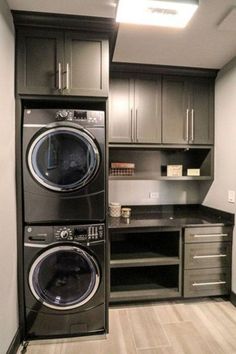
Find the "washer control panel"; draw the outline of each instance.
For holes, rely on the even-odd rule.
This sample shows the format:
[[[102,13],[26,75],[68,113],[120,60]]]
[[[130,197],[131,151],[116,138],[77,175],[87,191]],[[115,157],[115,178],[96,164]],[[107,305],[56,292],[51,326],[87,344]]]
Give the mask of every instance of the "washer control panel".
[[[54,226],[54,236],[55,240],[60,241],[67,241],[88,242],[99,241],[104,240],[104,224],[96,224],[92,225],[84,225],[62,226]]]

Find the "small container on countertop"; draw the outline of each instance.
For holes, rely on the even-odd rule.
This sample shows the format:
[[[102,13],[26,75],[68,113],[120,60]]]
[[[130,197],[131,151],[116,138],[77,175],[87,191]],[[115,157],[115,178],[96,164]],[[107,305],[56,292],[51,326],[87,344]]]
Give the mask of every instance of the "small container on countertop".
[[[121,210],[121,216],[125,218],[130,218],[131,214],[131,208],[123,207]]]
[[[111,217],[120,217],[121,215],[121,204],[116,202],[111,202],[109,205],[109,213]]]

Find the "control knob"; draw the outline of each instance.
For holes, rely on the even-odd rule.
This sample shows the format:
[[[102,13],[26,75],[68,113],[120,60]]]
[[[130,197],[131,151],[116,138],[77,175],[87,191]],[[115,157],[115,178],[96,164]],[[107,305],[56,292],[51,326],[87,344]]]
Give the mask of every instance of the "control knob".
[[[59,120],[66,120],[68,116],[68,111],[64,110],[60,110],[62,111],[58,111],[56,115],[56,119]]]
[[[60,233],[60,238],[63,239],[67,239],[69,235],[69,232],[66,230],[62,230]]]

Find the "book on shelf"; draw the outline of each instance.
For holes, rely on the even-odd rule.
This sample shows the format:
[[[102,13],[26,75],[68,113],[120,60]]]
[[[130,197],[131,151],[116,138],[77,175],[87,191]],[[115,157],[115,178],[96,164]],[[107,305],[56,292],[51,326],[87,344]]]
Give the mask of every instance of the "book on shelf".
[[[111,164],[111,168],[115,168],[128,169],[133,169],[135,168],[135,164],[134,163],[122,162],[112,162]]]

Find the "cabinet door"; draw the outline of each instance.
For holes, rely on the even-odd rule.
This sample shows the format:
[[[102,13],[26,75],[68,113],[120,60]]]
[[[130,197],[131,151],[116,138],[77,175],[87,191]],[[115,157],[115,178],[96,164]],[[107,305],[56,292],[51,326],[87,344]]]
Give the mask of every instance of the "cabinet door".
[[[133,82],[128,79],[112,79],[110,83],[109,102],[109,141],[115,143],[128,143],[132,142],[133,132]]]
[[[135,133],[135,141],[138,143],[161,143],[161,86],[160,81],[140,80],[135,80],[135,123],[134,127]]]
[[[181,143],[186,144],[188,141],[188,113],[189,115],[188,106],[189,102],[188,101],[188,85],[186,80],[181,78],[174,78],[170,77],[163,80],[162,105],[162,142],[170,144],[174,143],[178,144]]]
[[[191,87],[191,111],[190,134],[190,138],[189,142],[193,144],[213,144],[213,123],[214,109],[213,88],[211,83],[208,81],[193,80]]]
[[[87,35],[75,32],[66,32],[65,39],[65,62],[64,83],[66,88],[65,93],[71,95],[94,96],[108,96],[109,59],[108,46],[108,41],[106,40],[91,38]]]
[[[61,76],[59,79],[60,72],[59,65],[62,70],[63,64],[63,35],[61,31],[41,30],[33,30],[20,30],[17,35],[17,92],[21,94],[27,94],[56,95],[61,93],[60,87],[61,83]]]

